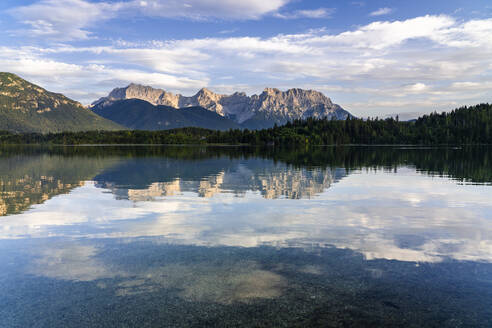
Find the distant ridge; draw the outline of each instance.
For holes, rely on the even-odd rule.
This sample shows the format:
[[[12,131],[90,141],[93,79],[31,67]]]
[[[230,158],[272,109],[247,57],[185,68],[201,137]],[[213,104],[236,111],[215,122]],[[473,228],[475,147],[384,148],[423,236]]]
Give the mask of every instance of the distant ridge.
[[[38,132],[43,133],[52,132],[75,131],[102,130],[120,130],[125,128],[115,123],[105,119],[97,115],[79,103],[68,98],[63,95],[50,92],[11,73],[0,72],[0,130],[8,131],[17,133],[24,132]]]
[[[165,130],[186,127],[198,127],[218,130],[237,129],[241,127],[234,122],[202,107],[189,107],[181,109],[160,105],[156,106],[146,101],[138,99],[126,99],[112,102],[102,106],[94,107],[94,112],[99,115],[131,129],[142,130]]]
[[[248,96],[242,92],[236,92],[231,95],[224,95],[215,93],[204,87],[193,96],[189,97],[171,93],[161,89],[157,89],[132,83],[126,87],[113,89],[107,97],[101,98],[93,103],[92,107],[97,110],[113,104],[117,101],[127,99],[138,99],[146,101],[154,105],[162,105],[176,108],[195,107],[199,106],[231,120],[245,128],[255,129],[271,127],[275,124],[281,125],[296,119],[315,118],[323,118],[343,120],[352,115],[338,105],[333,103],[330,99],[320,92],[312,90],[294,89],[283,91],[273,88],[267,88],[259,95]]]

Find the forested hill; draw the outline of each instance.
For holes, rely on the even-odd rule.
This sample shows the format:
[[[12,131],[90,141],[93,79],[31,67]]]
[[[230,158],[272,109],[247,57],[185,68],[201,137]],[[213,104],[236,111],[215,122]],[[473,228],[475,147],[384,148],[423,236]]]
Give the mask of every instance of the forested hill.
[[[283,126],[259,132],[261,141],[269,140],[278,143],[292,142],[296,143],[323,144],[470,144],[475,143],[492,144],[492,104],[481,104],[475,106],[456,109],[450,112],[436,113],[423,116],[412,122],[401,122],[396,119],[391,118],[383,120],[379,119],[368,119],[364,120],[351,118],[341,122],[321,120],[294,121]]]
[[[79,103],[66,97],[61,94],[50,92],[15,75],[10,73],[0,72],[0,129],[19,133],[34,132],[44,133],[66,131],[84,131],[92,129],[105,130],[121,130],[126,128],[111,121],[105,119],[97,115]]]
[[[481,104],[476,106],[460,108],[448,113],[426,115],[413,122],[401,122],[396,119],[360,119],[350,118],[344,121],[318,119],[297,120],[282,126],[258,131],[240,130],[217,131],[197,128],[186,128],[162,131],[100,131],[50,134],[23,134],[0,133],[0,143],[43,143],[66,144],[202,144],[210,143],[221,144],[259,144],[291,145],[372,144],[450,144],[454,145],[465,144],[492,144],[492,104]]]

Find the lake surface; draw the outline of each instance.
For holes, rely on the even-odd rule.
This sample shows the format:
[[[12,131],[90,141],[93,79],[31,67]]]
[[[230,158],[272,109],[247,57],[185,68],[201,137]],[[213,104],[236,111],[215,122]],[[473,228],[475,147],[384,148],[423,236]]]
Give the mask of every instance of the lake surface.
[[[381,147],[322,147],[299,150],[220,147],[18,147],[0,147],[0,327],[292,327],[391,327],[492,327],[492,147],[443,148]]]

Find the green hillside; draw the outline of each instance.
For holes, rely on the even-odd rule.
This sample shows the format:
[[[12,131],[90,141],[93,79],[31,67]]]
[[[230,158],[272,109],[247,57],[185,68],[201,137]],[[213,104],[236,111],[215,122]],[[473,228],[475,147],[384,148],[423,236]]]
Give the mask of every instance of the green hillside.
[[[219,130],[238,129],[239,125],[233,121],[219,115],[202,107],[190,107],[179,109],[163,105],[155,106],[146,101],[138,99],[127,99],[117,101],[108,106],[92,108],[95,113],[105,118],[131,129],[140,130],[166,130],[187,127],[198,127]]]
[[[97,115],[88,109],[84,108],[81,104],[66,97],[60,94],[50,92],[19,77],[14,74],[8,73],[0,72],[0,130],[19,133],[30,132],[46,133],[51,132],[74,131],[105,130],[120,130],[124,128],[117,124],[101,117]]]
[[[198,143],[207,144],[239,144],[287,146],[298,145],[322,145],[365,144],[369,145],[384,144],[440,145],[492,144],[492,104],[480,104],[472,107],[463,107],[447,113],[434,113],[410,122],[402,122],[397,119],[390,118],[385,120],[348,118],[344,121],[337,120],[319,119],[296,120],[285,125],[263,130],[243,130],[239,129],[222,131],[192,127],[161,131],[118,131],[71,132],[48,135],[34,134],[15,135],[0,132],[0,143],[8,144],[39,143],[68,144],[194,144]]]

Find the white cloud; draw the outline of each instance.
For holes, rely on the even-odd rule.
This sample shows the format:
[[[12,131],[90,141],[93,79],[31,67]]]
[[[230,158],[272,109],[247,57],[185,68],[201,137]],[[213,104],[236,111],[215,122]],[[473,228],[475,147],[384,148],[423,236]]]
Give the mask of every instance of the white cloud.
[[[99,22],[122,16],[147,16],[173,18],[180,18],[196,20],[221,19],[230,20],[242,20],[257,19],[265,15],[274,13],[291,0],[271,0],[267,1],[259,0],[240,1],[232,0],[190,0],[185,3],[179,0],[140,0],[105,2],[93,2],[86,0],[41,0],[33,4],[12,8],[8,12],[21,22],[30,27],[28,29],[15,32],[30,36],[47,38],[59,41],[66,41],[91,38],[95,36],[88,29]],[[322,9],[302,13],[308,17],[312,17],[323,14]]]
[[[233,28],[235,29],[223,30],[222,30],[217,33],[222,34],[231,34],[237,32],[238,30],[237,28]]]
[[[281,34],[270,38],[250,37],[225,37],[133,43],[121,40],[111,45],[96,47],[59,46],[50,48],[3,48],[0,53],[0,69],[21,73],[27,78],[32,78],[55,91],[76,90],[86,90],[89,96],[132,81],[164,88],[190,95],[204,85],[219,91],[241,90],[251,93],[261,92],[265,86],[284,88],[303,87],[325,91],[335,101],[346,107],[356,115],[371,116],[394,113],[393,106],[406,111],[427,111],[451,109],[455,106],[490,101],[492,77],[492,19],[459,21],[449,16],[425,16],[399,21],[379,21],[345,32],[334,34],[322,29],[287,35]],[[77,99],[89,103],[94,100],[86,96]],[[223,76],[232,77],[226,87]],[[91,58],[83,63],[72,58]]]
[[[284,19],[290,19],[307,18],[316,19],[327,18],[331,18],[336,9],[332,8],[317,8],[319,9],[307,10],[301,10],[295,11],[291,13],[276,13],[275,16],[276,17]]]
[[[452,18],[448,16],[424,16],[406,20],[390,22],[386,21],[375,22],[360,28],[354,31],[349,31],[334,35],[325,35],[321,36],[317,39],[311,39],[310,42],[315,41],[336,47],[342,46],[345,47],[349,46],[352,48],[367,48],[379,50],[392,46],[396,46],[406,41],[414,39],[426,39],[436,41],[442,43],[447,43],[444,35],[455,32],[451,29],[456,26],[456,21]]]
[[[387,15],[393,12],[394,10],[391,8],[385,7],[383,8],[379,8],[378,10],[374,11],[369,14],[371,16],[378,16]]]
[[[150,71],[142,67],[138,68],[111,66],[90,63],[82,64],[73,64],[46,58],[40,54],[38,49],[11,49],[3,47],[0,51],[0,70],[13,72],[28,80],[41,86],[51,91],[63,93],[68,96],[87,104],[91,102],[96,98],[102,96],[115,86],[126,85],[132,82],[143,84],[149,84],[158,87],[176,91],[194,91],[209,83],[208,77],[188,77],[181,74],[170,74],[157,71]]]
[[[462,90],[474,91],[481,90],[492,90],[492,81],[480,82],[474,82],[467,81],[463,82],[455,82],[451,84],[450,88],[457,91]]]
[[[14,8],[9,11],[12,15],[31,28],[26,31],[21,31],[31,36],[63,40],[86,39],[92,36],[87,29],[90,25],[102,20],[108,19],[114,17],[115,13],[119,8],[119,4],[98,3],[94,3],[83,0],[66,0],[62,1],[56,0],[42,0],[33,4]]]
[[[146,0],[144,6],[140,5],[140,1],[135,1],[131,3],[139,4],[140,10],[145,14],[150,16],[169,17],[178,17],[199,20],[214,18],[215,19],[237,19],[241,20],[252,19],[257,19],[265,15],[275,12],[291,0],[271,0],[267,1],[261,0],[250,0],[246,1],[228,0],[189,0],[185,2],[178,0]]]
[[[428,88],[426,84],[418,82],[419,83],[417,83],[410,85],[409,85],[405,88],[408,92],[413,93],[418,93],[426,91]]]

